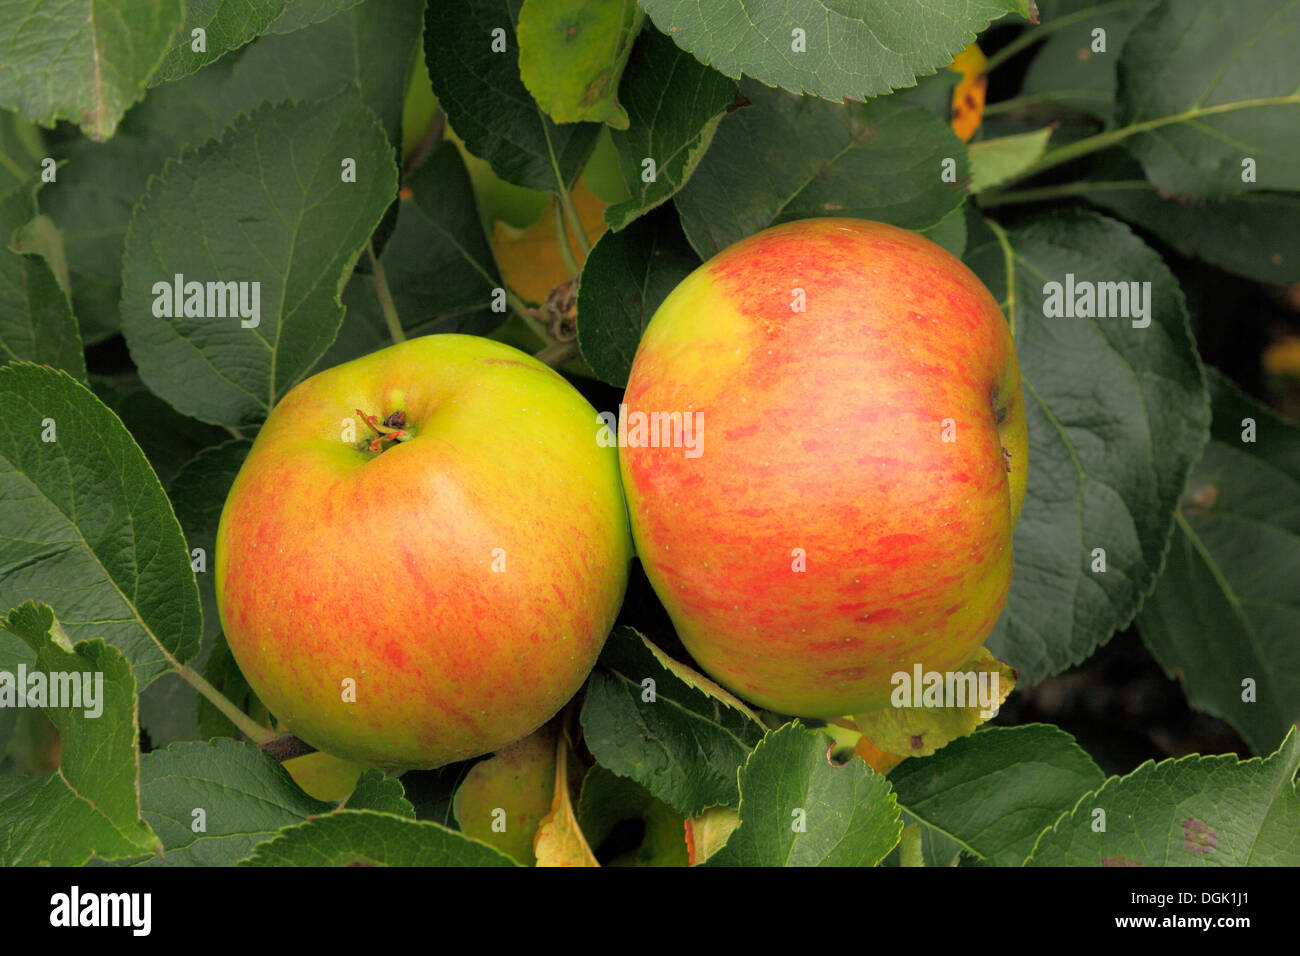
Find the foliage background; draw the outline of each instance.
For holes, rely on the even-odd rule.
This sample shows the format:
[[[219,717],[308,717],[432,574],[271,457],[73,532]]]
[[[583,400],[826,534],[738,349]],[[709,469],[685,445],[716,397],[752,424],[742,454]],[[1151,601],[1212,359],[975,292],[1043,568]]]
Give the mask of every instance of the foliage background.
[[[1300,293],[1299,4],[1286,0],[952,1],[891,11],[812,0],[642,0],[302,0],[31,3],[0,6],[0,355],[0,577],[0,665],[103,670],[111,690],[104,719],[0,708],[0,862],[157,863],[686,863],[685,821],[695,858],[733,864],[1295,863],[1300,857],[1296,722],[1300,712],[1299,552]],[[221,502],[262,418],[297,380],[405,335],[457,331],[491,335],[558,363],[598,409],[616,407],[641,330],[661,298],[700,261],[759,228],[812,215],[856,215],[919,230],[965,259],[1001,301],[1017,341],[1030,411],[1030,494],[1016,537],[1016,583],[988,647],[1019,670],[1021,684],[991,727],[882,776],[856,760],[832,767],[821,734],[778,715],[755,715],[699,682],[639,570],[606,651],[563,735],[481,761],[391,779],[371,770],[345,801],[315,799],[193,688],[207,685],[266,723],[223,644],[208,577],[191,569],[192,548],[210,553]],[[152,280],[175,273],[262,281],[263,326],[152,316]],[[1065,274],[1153,283],[1154,322],[1140,332],[1115,321],[1044,319],[1042,284]],[[487,809],[520,798],[519,818],[547,823],[503,842],[483,825]],[[988,98],[976,132],[949,121],[957,94]],[[774,792],[833,812],[803,834]],[[989,61],[966,76],[946,67],[976,36]],[[650,673],[671,709],[642,706],[639,682]],[[1102,836],[1088,828],[1093,806],[1109,807],[1114,826]],[[358,182],[339,182],[338,156],[357,160]],[[1088,567],[1097,541],[1108,549],[1107,573]],[[47,417],[58,422],[58,442],[38,441]],[[192,28],[206,28],[207,52],[191,50]],[[1242,677],[1258,682],[1258,700],[1242,702]],[[1256,442],[1242,443],[1242,418],[1257,422]]]

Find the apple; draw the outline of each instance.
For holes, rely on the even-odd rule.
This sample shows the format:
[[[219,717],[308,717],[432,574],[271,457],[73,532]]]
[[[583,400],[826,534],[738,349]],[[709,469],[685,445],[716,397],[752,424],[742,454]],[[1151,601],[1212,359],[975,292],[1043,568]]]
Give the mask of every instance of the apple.
[[[591,670],[622,602],[631,547],[615,451],[596,442],[595,411],[571,385],[546,365],[509,346],[480,337],[445,334],[412,339],[317,374],[293,388],[270,413],[230,490],[218,527],[215,575],[218,608],[229,648],[255,693],[282,725],[318,749],[341,759],[394,771],[435,767],[495,750],[532,732],[569,701]]]
[[[804,219],[764,230],[724,250],[679,283],[652,316],[635,356],[625,396],[628,425],[621,465],[636,549],[687,650],[709,675],[743,698],[780,713],[825,718],[887,708],[893,674],[920,664],[942,672],[966,662],[990,633],[1005,602],[1012,574],[1012,535],[1025,495],[1027,427],[1012,336],[994,298],[967,267],[931,240],[889,225],[846,218]],[[692,416],[697,448],[666,427],[652,433],[637,413]]]

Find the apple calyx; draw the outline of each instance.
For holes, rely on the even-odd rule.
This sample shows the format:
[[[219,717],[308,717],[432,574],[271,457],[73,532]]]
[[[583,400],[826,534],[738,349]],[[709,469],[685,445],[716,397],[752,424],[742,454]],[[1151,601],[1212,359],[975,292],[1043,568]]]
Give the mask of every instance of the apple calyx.
[[[409,440],[412,436],[406,429],[406,416],[404,410],[392,411],[381,423],[376,415],[368,415],[359,409],[355,409],[357,414],[375,434],[375,438],[362,444],[366,451],[378,453],[394,446],[384,444],[390,442],[394,443]]]

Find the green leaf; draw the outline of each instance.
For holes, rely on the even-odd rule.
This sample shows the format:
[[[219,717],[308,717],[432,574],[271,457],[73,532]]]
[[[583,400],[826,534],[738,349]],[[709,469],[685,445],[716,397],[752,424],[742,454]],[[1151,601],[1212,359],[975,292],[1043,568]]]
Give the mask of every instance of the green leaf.
[[[645,0],[641,3],[657,27],[702,61],[730,77],[751,76],[767,86],[778,86],[797,94],[808,92],[829,100],[863,99],[913,85],[916,79],[944,67],[992,21],[1012,11],[1027,16],[1033,5],[1025,0],[953,0],[944,4],[884,4],[852,0]]]
[[[0,195],[6,194],[20,184],[31,182],[40,170],[42,161],[47,154],[39,131],[36,126],[21,119],[16,113],[9,111],[0,111]]]
[[[428,5],[425,21],[425,54],[434,92],[452,127],[472,154],[489,162],[495,175],[512,184],[552,193],[573,184],[589,157],[603,126],[596,123],[555,124],[545,115],[524,86],[519,74],[519,51],[514,24],[523,0],[442,0]]]
[[[899,811],[887,780],[856,759],[844,765],[835,765],[827,758],[831,740],[795,721],[765,736],[739,771],[740,825],[730,836],[725,846],[707,861],[708,866],[874,866],[888,854],[902,835]]]
[[[619,775],[632,778],[683,815],[692,816],[715,804],[737,805],[736,771],[763,735],[765,729],[750,716],[720,698],[683,682],[659,661],[646,640],[633,629],[618,628],[609,639],[589,681],[580,716],[586,744],[598,762]]]
[[[16,232],[37,217],[36,197],[30,187],[21,184],[6,194],[0,194],[0,359],[29,361],[63,369],[78,379],[85,380],[86,373],[82,342],[70,301],[47,258],[34,252],[24,253],[15,249]]]
[[[180,79],[223,57],[226,53],[242,47],[267,31],[271,24],[285,11],[287,0],[264,0],[254,3],[243,0],[186,0],[184,26],[179,35],[179,40],[171,49],[150,81],[151,86]],[[195,29],[204,30],[204,52],[193,51]]]
[[[1257,753],[1267,753],[1294,723],[1300,722],[1300,597],[1295,586],[1296,567],[1300,567],[1300,429],[1246,396],[1220,373],[1209,369],[1213,418],[1210,442],[1188,480],[1179,509],[1177,528],[1164,572],[1137,620],[1143,638],[1168,675],[1179,677],[1192,706],[1232,722]],[[1255,683],[1255,695],[1244,702],[1244,680]],[[1243,440],[1248,420],[1253,423],[1251,441]]]
[[[881,221],[918,231],[934,225],[962,204],[964,195],[957,183],[941,181],[941,163],[948,158],[956,160],[955,177],[958,183],[969,175],[965,148],[946,123],[920,107],[901,107],[887,99],[839,105],[798,97],[745,80],[740,91],[754,104],[725,118],[691,179],[675,197],[685,233],[700,257],[706,260],[729,245],[768,226],[808,217],[845,216]]]
[[[84,339],[92,345],[118,332],[123,240],[135,203],[144,195],[149,178],[162,172],[165,160],[222,133],[224,127],[240,113],[252,111],[269,99],[320,100],[353,88],[383,122],[391,143],[399,143],[402,96],[420,16],[420,0],[374,0],[354,13],[292,37],[263,37],[236,57],[228,57],[184,79],[154,88],[125,118],[116,136],[106,144],[78,138],[65,148],[66,167],[56,182],[44,186],[41,202],[61,228],[73,275],[72,298]],[[305,0],[294,0],[285,15],[305,5]],[[378,3],[385,3],[383,16],[375,16]]]
[[[356,7],[363,0],[291,0],[283,12],[271,26],[270,32],[276,34],[287,34],[327,21],[343,11]]]
[[[0,107],[16,109],[22,116],[49,128],[62,118],[77,124],[88,137],[102,141],[112,136],[125,111],[143,95],[146,83],[172,45],[184,21],[182,0],[157,0],[148,4],[127,0],[72,0],[56,4],[6,3],[0,9]]]
[[[275,836],[282,829],[331,810],[332,806],[309,797],[299,789],[282,765],[250,743],[219,738],[205,742],[183,742],[145,755],[141,761],[140,786],[143,814],[165,846],[165,858],[142,861],[151,865],[228,866],[244,858],[260,843]]]
[[[367,0],[321,22],[286,36],[264,35],[239,58],[222,90],[224,115],[231,119],[239,112],[250,112],[266,101],[295,100],[323,100],[345,89],[355,90],[363,103],[379,117],[393,149],[400,150],[402,109],[416,52],[424,0]],[[303,4],[298,0],[287,7],[283,19]]]
[[[471,180],[455,144],[444,140],[411,175],[407,183],[413,195],[400,203],[396,227],[380,258],[396,312],[408,337],[440,332],[483,334],[500,325],[506,313],[492,311],[494,289],[503,287],[491,249],[477,213]],[[320,362],[320,367],[331,367],[389,344],[392,340],[381,308],[373,272],[356,270],[342,295],[346,313],[338,338]]]
[[[363,772],[353,792],[346,800],[345,805],[350,810],[369,810],[388,813],[415,820],[415,809],[405,795],[403,784],[399,779],[390,776],[379,770],[371,769]]]
[[[627,129],[629,120],[617,97],[620,77],[644,17],[633,0],[524,0],[518,16],[519,65],[522,82],[540,106],[558,123],[605,122],[618,129]]]
[[[372,811],[341,810],[283,830],[273,839],[258,846],[252,855],[239,864],[245,866],[515,866],[514,861],[499,851],[440,825]]]
[[[620,90],[630,120],[626,129],[610,133],[624,181],[631,188],[631,198],[605,209],[605,220],[613,230],[622,229],[635,219],[672,197],[685,185],[708,148],[724,112],[735,102],[739,89],[735,82],[696,60],[656,30],[643,30],[632,51]],[[653,178],[648,182],[647,160],[654,161]]]
[[[235,660],[222,633],[217,633],[202,668],[202,676],[221,694],[246,713],[253,713],[260,704]],[[206,697],[198,696],[195,717],[199,738],[226,737],[239,738],[241,734],[229,719],[216,708]]]
[[[400,777],[407,798],[413,805],[418,819],[431,821],[452,829],[459,829],[454,812],[455,795],[477,760],[466,760],[429,771],[409,771]]]
[[[583,357],[600,380],[619,387],[625,386],[644,327],[667,295],[701,263],[684,237],[672,207],[665,207],[637,220],[621,232],[606,232],[594,246],[582,272],[578,298],[578,342]]]
[[[968,148],[971,176],[970,193],[976,194],[1014,178],[1040,158],[1046,148],[1053,129],[1046,127],[1032,132],[983,140],[970,144]]]
[[[201,450],[229,439],[229,434],[225,429],[198,421],[181,414],[142,385],[134,373],[117,377],[96,376],[90,383],[94,392],[121,420],[141,448],[163,486],[167,489],[183,465]]]
[[[11,610],[0,626],[18,637],[36,654],[35,668],[45,677],[46,693],[53,695],[57,686],[80,677],[72,698],[48,699],[43,709],[58,731],[62,749],[59,769],[0,796],[0,866],[48,865],[77,866],[95,856],[108,860],[159,852],[163,845],[142,819],[137,783],[139,759],[135,679],[123,654],[99,640],[79,642],[75,648],[47,605],[29,602]],[[93,685],[94,702],[87,698]],[[27,692],[33,691],[29,674]]]
[[[1027,866],[1295,866],[1300,864],[1300,798],[1294,778],[1300,765],[1300,730],[1292,729],[1277,752],[1265,759],[1240,760],[1233,755],[1209,756],[1191,755],[1181,759],[1145,763],[1127,776],[1109,778],[1099,790],[1083,796],[1074,809],[1040,837]],[[1105,811],[1105,831],[1097,831],[1098,810]]]
[[[1114,117],[1117,67],[1124,44],[1136,24],[1153,5],[1153,0],[1037,0],[1041,25],[1026,31],[1041,42],[1027,68],[1018,96],[1073,109],[1098,118],[1109,125]],[[1105,30],[1105,52],[1094,51],[1094,30]]]
[[[35,653],[19,638],[0,628],[0,671],[16,675],[20,666],[24,666],[30,670],[35,664]],[[15,733],[15,728],[18,724],[18,715],[23,712],[13,707],[0,707],[0,772],[6,771],[6,757],[13,757],[9,750],[11,739]],[[0,780],[5,779],[1,772]]]
[[[583,779],[580,798],[576,811],[579,825],[589,845],[597,852],[621,824],[639,824],[643,831],[642,842],[602,864],[608,866],[688,866],[688,856],[684,833],[685,818],[633,780],[618,776],[598,764],[591,767]]]
[[[231,486],[251,446],[249,439],[232,439],[223,443],[202,449],[181,467],[169,485],[169,495],[184,534],[192,563],[195,549],[202,549],[206,569],[197,573],[203,612],[205,638],[215,635],[221,628],[216,606],[213,564],[217,529],[223,507]]]
[[[1008,603],[986,646],[1030,684],[1079,662],[1133,618],[1163,564],[1173,526],[1173,513],[1189,470],[1200,454],[1208,432],[1208,400],[1181,290],[1162,260],[1122,224],[1082,210],[1035,217],[1005,232],[976,222],[981,232],[972,235],[965,260],[999,300],[1012,328],[1021,369],[1029,437],[1027,498],[1013,540],[1015,568]],[[1066,283],[1068,273],[1078,282],[1149,283],[1149,326],[1133,327],[1143,319],[1046,317],[1047,283]]]
[[[1015,727],[991,727],[952,742],[932,756],[905,760],[888,775],[899,804],[927,827],[955,839],[959,845],[991,865],[1019,866],[1027,857],[1040,833],[1073,807],[1084,793],[1099,788],[1105,776],[1069,734],[1049,725],[1033,724]]]
[[[956,257],[960,258],[964,255],[967,241],[967,220],[966,211],[974,207],[964,204],[950,213],[934,225],[917,231],[922,235],[939,245]]]
[[[1119,126],[1137,126],[1144,130],[1123,140],[1123,146],[1141,162],[1150,180],[1164,193],[1202,198],[1218,198],[1257,189],[1300,190],[1300,155],[1295,148],[1295,130],[1300,124],[1300,61],[1293,52],[1300,39],[1300,6],[1292,0],[1205,0],[1199,3],[1164,0],[1139,23],[1126,43],[1119,66],[1117,121]],[[1248,158],[1256,163],[1258,186],[1243,182],[1243,163]]]
[[[74,640],[101,637],[122,650],[131,663],[135,678],[142,688],[177,662],[189,661],[200,645],[201,617],[198,595],[180,527],[155,475],[120,421],[93,394],[66,374],[24,363],[0,367],[0,404],[6,411],[0,422],[0,525],[7,530],[0,540],[0,604],[11,606],[31,598],[58,606],[62,626]]]
[[[100,143],[81,137],[52,149],[52,154],[65,162],[56,181],[42,186],[41,204],[61,229],[71,273],[73,305],[86,342],[92,345],[118,333],[122,246],[134,204],[144,194],[149,177],[162,171],[164,162],[190,143],[198,144],[220,132],[227,118],[220,106],[220,90],[232,64],[227,59],[183,80],[155,88],[126,116],[113,139]]]
[[[1300,197],[1289,193],[1263,192],[1194,204],[1161,197],[1150,187],[1143,189],[1110,189],[1085,193],[1087,200],[1150,232],[1182,254],[1199,259],[1228,272],[1265,283],[1282,284],[1300,282],[1300,210]]]
[[[260,421],[288,390],[306,375],[332,342],[342,320],[341,285],[396,191],[397,175],[392,149],[373,114],[350,93],[321,103],[268,105],[236,121],[219,140],[186,152],[155,181],[135,209],[127,235],[123,261],[123,330],[144,382],[180,411],[205,421],[232,426]],[[156,283],[170,283],[177,274],[187,282],[247,282],[260,290],[260,316],[162,317],[155,315]],[[340,159],[356,160],[357,182],[342,182]]]
[[[186,540],[199,589],[203,618],[203,644],[192,663],[222,687],[226,682],[225,671],[210,675],[204,665],[221,631],[215,596],[214,561],[216,532],[220,514],[231,485],[251,444],[248,440],[233,439],[224,443],[203,449],[182,466],[170,483],[169,494]],[[213,737],[215,732],[203,732],[199,716],[200,697],[189,682],[177,674],[165,674],[141,694],[140,705],[141,720],[154,750],[176,741]],[[208,705],[225,735],[234,735],[234,730],[225,717]],[[235,685],[247,695],[247,688],[240,676]],[[202,566],[195,566],[200,557],[193,552],[202,550]]]

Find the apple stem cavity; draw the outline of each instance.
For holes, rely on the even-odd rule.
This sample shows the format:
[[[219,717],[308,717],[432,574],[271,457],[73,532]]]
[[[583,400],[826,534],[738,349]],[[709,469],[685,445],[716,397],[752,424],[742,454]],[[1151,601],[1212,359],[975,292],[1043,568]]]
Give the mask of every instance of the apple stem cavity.
[[[278,762],[282,763],[291,759],[317,752],[315,747],[290,733],[283,733],[275,736],[271,739],[261,744],[260,748]]]
[[[376,415],[368,415],[359,409],[355,409],[356,413],[376,435],[375,439],[363,443],[364,450],[371,452],[381,452],[392,446],[383,444],[387,442],[400,442],[408,440],[413,436],[405,429],[406,419],[404,410],[398,410],[391,413],[381,423]]]

